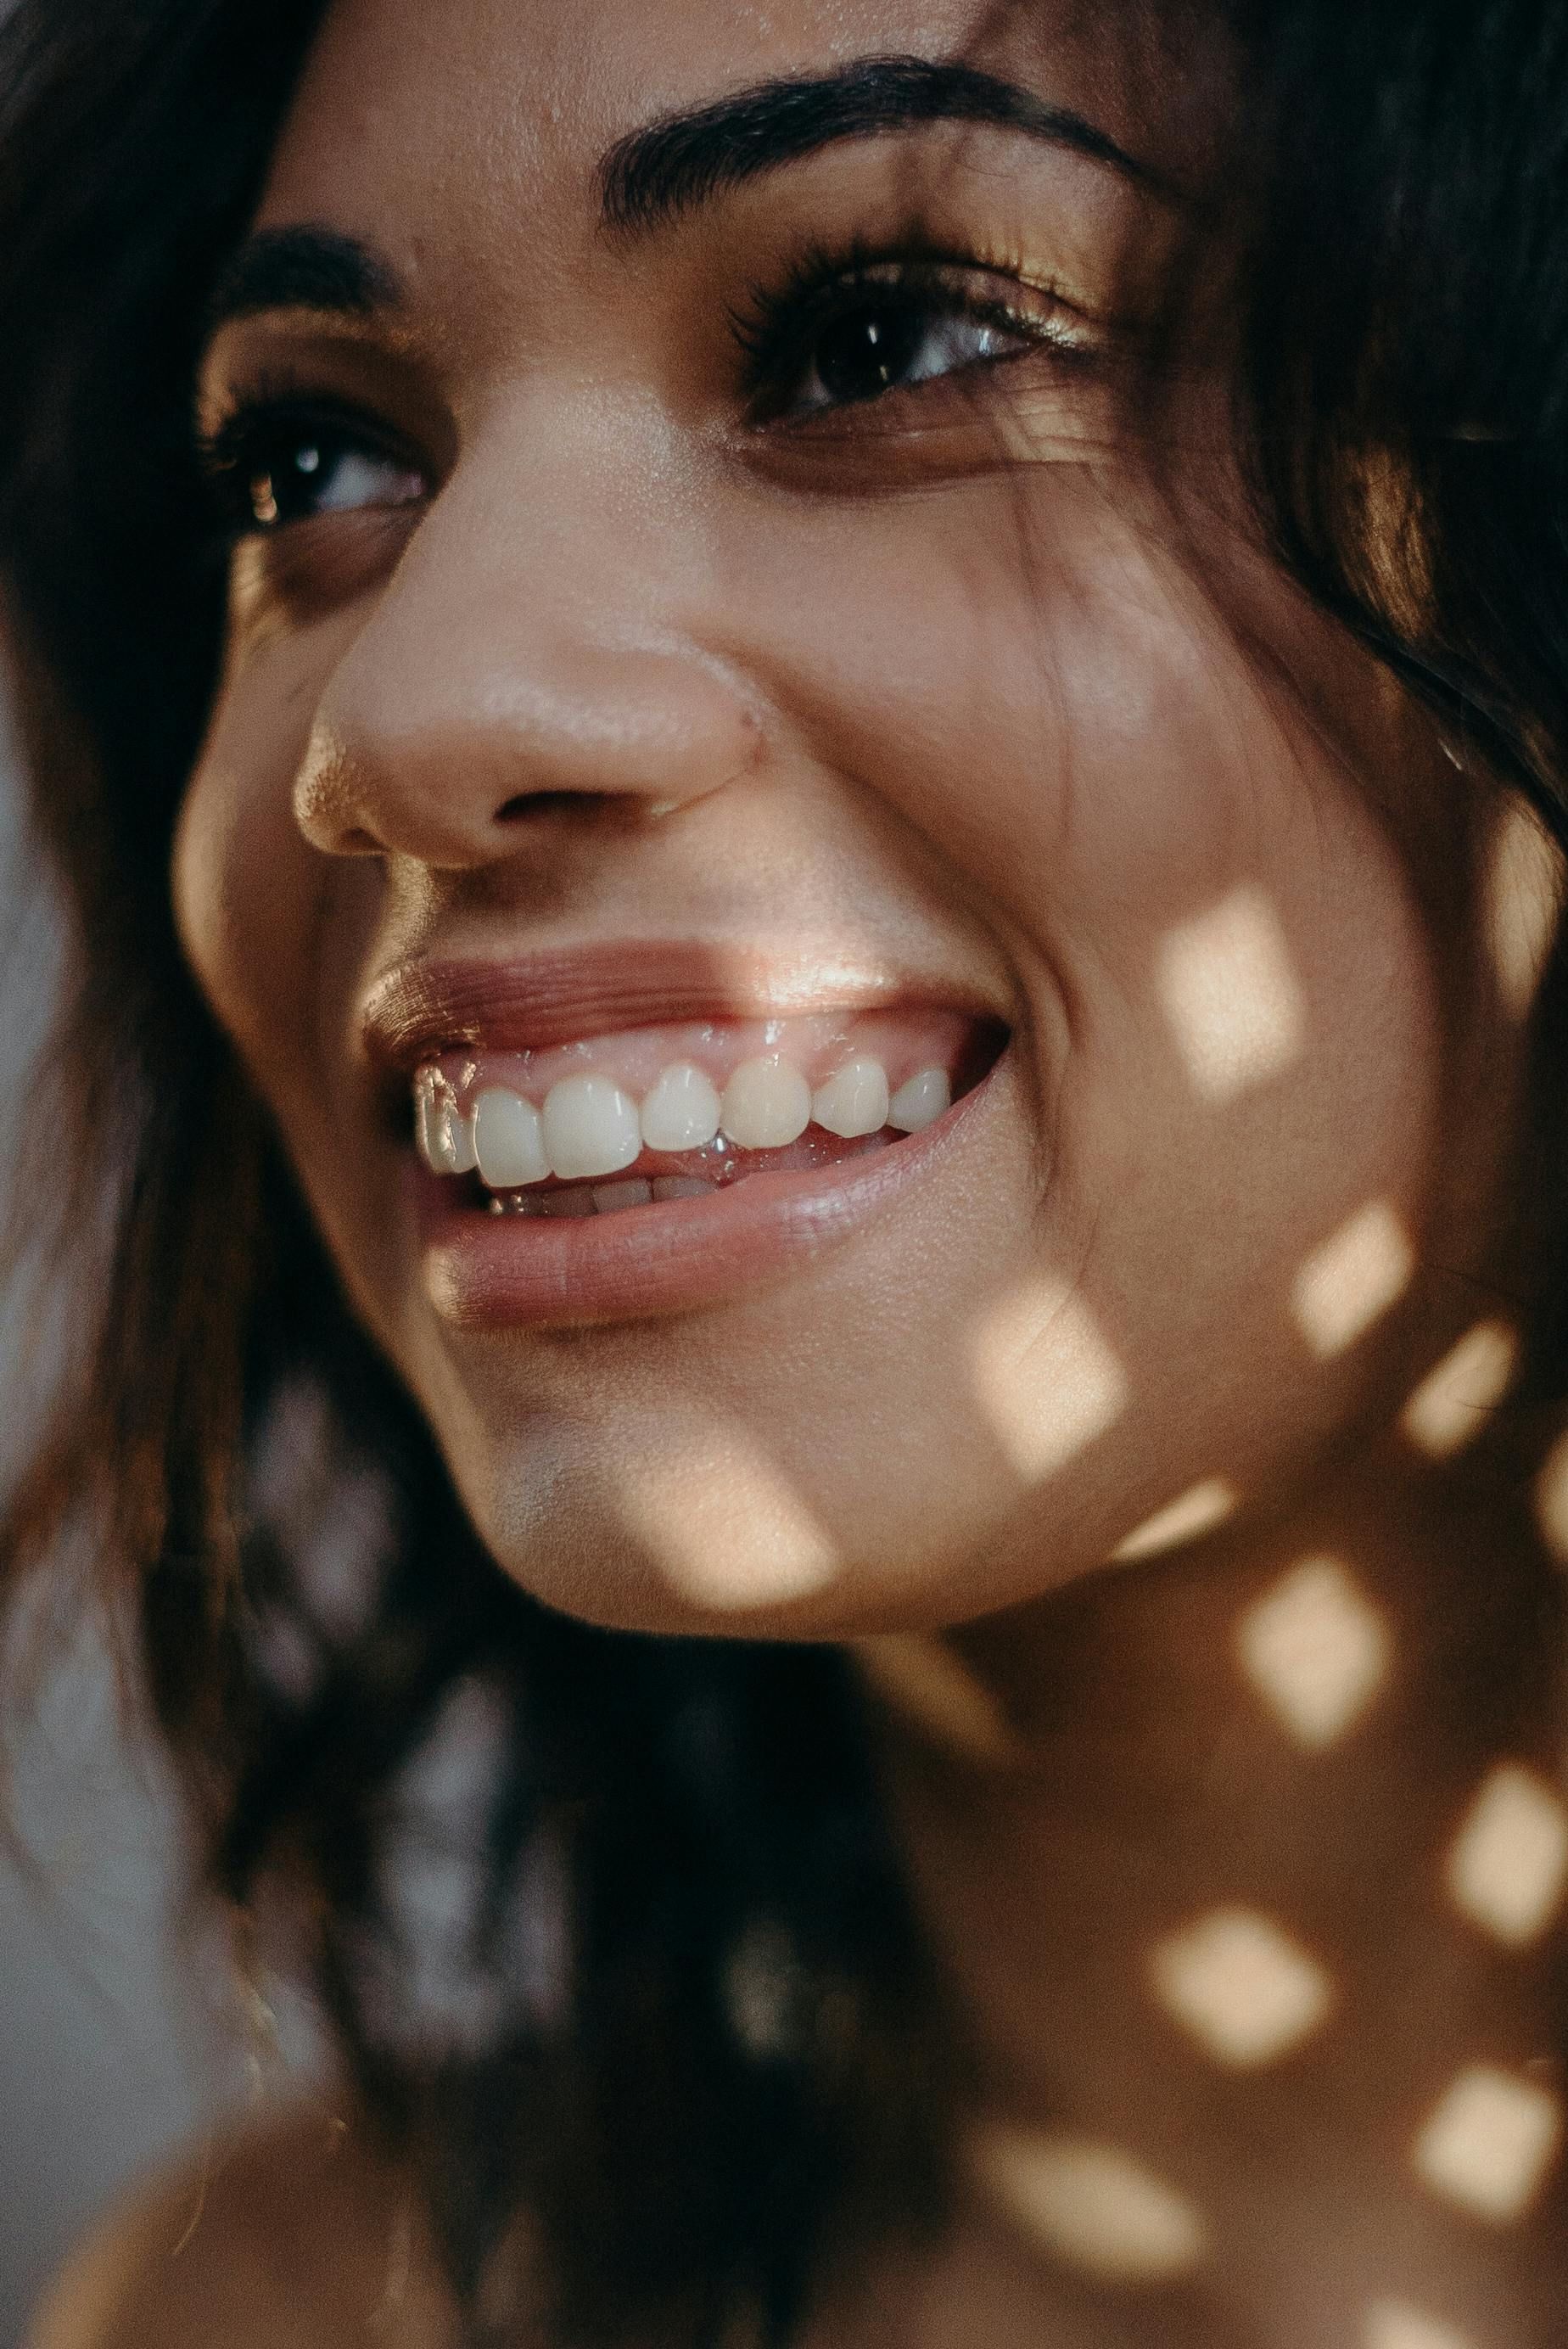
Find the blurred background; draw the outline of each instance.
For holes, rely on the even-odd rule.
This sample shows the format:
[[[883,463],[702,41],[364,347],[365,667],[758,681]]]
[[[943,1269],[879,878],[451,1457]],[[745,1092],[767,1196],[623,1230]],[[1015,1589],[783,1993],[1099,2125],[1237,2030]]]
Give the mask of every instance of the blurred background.
[[[301,2012],[283,2014],[280,2055],[262,2065],[266,2043],[244,2013],[213,1936],[195,1930],[186,1911],[184,1856],[173,1793],[131,1688],[124,1688],[106,1630],[74,1599],[65,1569],[34,1594],[10,1632],[0,1704],[0,2349],[18,2349],[36,2298],[75,2240],[133,2178],[311,2062],[308,2028]],[[46,1027],[54,988],[51,909],[19,831],[14,750],[0,713],[0,1165],[9,1166],[27,1109],[25,1071]],[[14,1311],[0,1310],[0,1473],[25,1436],[27,1399],[40,1384],[36,1349]]]

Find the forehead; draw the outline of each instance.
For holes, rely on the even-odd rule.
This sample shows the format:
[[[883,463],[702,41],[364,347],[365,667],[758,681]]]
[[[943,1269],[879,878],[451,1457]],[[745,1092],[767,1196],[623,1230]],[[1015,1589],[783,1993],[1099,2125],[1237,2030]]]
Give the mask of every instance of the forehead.
[[[1080,0],[770,0],[759,6],[718,0],[333,0],[274,155],[259,224],[319,220],[373,240],[415,268],[427,244],[457,225],[469,238],[526,220],[597,206],[596,164],[614,142],[649,122],[779,76],[828,70],[862,57],[893,56],[962,60],[1029,82],[1052,100],[1082,110],[1124,144],[1171,146],[1175,80],[1148,11]]]

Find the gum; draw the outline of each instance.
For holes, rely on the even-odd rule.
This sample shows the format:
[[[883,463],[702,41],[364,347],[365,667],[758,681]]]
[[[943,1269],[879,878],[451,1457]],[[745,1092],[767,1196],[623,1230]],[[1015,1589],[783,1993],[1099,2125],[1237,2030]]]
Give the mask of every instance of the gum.
[[[892,1092],[926,1068],[941,1066],[954,1075],[955,1092],[968,1079],[976,1050],[977,1021],[948,1009],[900,1010],[717,1023],[674,1024],[594,1037],[572,1045],[529,1052],[457,1052],[444,1054],[424,1064],[439,1071],[465,1114],[477,1093],[490,1085],[506,1087],[540,1106],[552,1085],[570,1076],[591,1073],[609,1076],[639,1102],[666,1068],[686,1061],[703,1070],[720,1092],[736,1069],[748,1060],[777,1053],[817,1089],[851,1058],[870,1057],[882,1062]]]

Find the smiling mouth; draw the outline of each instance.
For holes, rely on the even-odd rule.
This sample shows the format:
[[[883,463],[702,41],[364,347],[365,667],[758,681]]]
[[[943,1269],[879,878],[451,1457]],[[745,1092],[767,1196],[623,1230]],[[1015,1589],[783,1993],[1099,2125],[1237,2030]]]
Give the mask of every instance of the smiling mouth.
[[[459,1049],[423,1059],[412,1079],[416,1150],[430,1174],[447,1179],[451,1201],[494,1216],[553,1220],[620,1216],[730,1192],[759,1174],[816,1172],[887,1150],[935,1124],[990,1072],[1006,1040],[1000,1024],[939,1009],[911,1009],[668,1025],[602,1035],[545,1050],[514,1052]]]

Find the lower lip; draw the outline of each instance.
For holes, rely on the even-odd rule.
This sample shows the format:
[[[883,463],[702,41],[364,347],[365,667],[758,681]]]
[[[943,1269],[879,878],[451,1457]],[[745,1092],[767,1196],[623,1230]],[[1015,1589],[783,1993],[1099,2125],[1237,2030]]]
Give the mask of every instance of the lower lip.
[[[558,1220],[491,1215],[456,1201],[454,1183],[413,1165],[423,1240],[426,1290],[443,1320],[466,1328],[582,1326],[675,1314],[717,1304],[809,1265],[897,1206],[950,1155],[995,1079],[995,1070],[933,1125],[877,1153],[807,1172],[758,1174],[707,1196],[634,1207],[602,1216]]]

